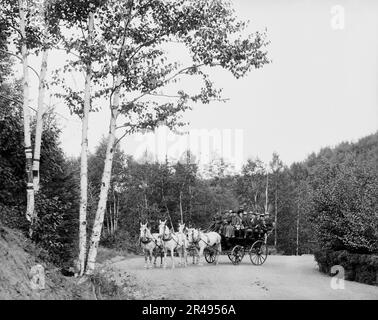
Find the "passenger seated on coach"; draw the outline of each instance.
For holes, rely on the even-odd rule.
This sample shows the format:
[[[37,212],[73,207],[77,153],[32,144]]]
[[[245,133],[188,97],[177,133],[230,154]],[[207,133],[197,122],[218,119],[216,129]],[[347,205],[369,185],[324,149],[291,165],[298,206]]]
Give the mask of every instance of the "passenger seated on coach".
[[[242,220],[236,212],[233,212],[232,214],[231,223],[235,230],[235,237],[239,237],[241,236],[241,232]]]
[[[233,226],[226,220],[224,222],[223,231],[223,235],[227,238],[233,238],[235,235],[235,231]]]
[[[244,212],[243,215],[244,234],[244,238],[246,238],[250,237],[253,233],[253,228],[251,224],[251,218],[249,217],[247,212]]]
[[[217,232],[221,232],[222,224],[222,216],[221,214],[217,214],[215,218],[215,226],[214,231]]]
[[[263,216],[265,216],[262,214],[257,214],[256,221],[254,229],[254,233],[255,237],[262,237],[263,234],[266,233],[267,230],[264,218]]]
[[[269,213],[266,213],[264,219],[265,217],[265,222],[267,230],[268,231],[272,231],[270,230],[274,229],[274,222],[272,218],[270,217]]]

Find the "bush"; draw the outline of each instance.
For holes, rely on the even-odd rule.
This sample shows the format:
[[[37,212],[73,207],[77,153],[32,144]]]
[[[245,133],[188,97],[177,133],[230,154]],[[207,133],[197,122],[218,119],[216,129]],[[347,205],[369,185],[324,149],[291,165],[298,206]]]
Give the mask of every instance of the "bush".
[[[43,248],[47,250],[51,254],[52,258],[51,260],[55,262],[59,259],[60,253],[64,245],[61,240],[58,231],[58,229],[61,224],[63,220],[63,213],[66,208],[59,200],[58,197],[56,197],[49,199],[42,194],[38,194],[36,198],[36,210],[38,214],[35,222],[33,226],[33,240]]]
[[[345,273],[345,279],[373,285],[378,285],[378,255],[370,254],[361,254],[348,252],[347,250],[336,251],[326,250],[320,250],[315,252],[315,259],[319,266],[319,270],[324,273],[330,274],[332,266],[337,265],[343,266]]]
[[[312,188],[312,195],[311,199],[312,203],[311,213],[312,221],[317,239],[319,243],[320,247],[334,251],[345,250],[356,253],[374,253],[378,252],[378,221],[377,217],[378,205],[378,176],[371,162],[359,162],[351,156],[339,165],[325,160],[315,171],[311,182]]]
[[[139,251],[140,251],[140,247],[138,239],[136,236],[132,237],[129,232],[125,231],[124,229],[120,228],[120,229],[116,231],[114,235],[108,235],[103,229],[103,233],[101,239],[100,244],[105,247],[110,248],[121,251],[131,252],[135,253]]]

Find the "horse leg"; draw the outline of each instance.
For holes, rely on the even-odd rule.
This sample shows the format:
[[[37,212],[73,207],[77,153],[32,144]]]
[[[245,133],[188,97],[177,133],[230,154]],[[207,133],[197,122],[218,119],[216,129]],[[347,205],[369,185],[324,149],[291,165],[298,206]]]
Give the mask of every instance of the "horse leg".
[[[167,248],[164,247],[164,251],[163,266],[164,270],[166,268],[166,264],[167,250],[168,252]]]
[[[179,260],[179,266],[182,266],[183,264],[183,257],[182,246],[177,249],[178,250]]]
[[[198,251],[196,247],[195,246],[194,250],[192,250],[193,255],[193,259],[192,264],[195,264],[195,258],[198,257]]]
[[[144,267],[146,270],[147,266],[147,254],[148,254],[146,249],[144,249],[144,253],[145,261]]]
[[[184,267],[187,267],[187,251],[185,246],[183,246],[183,250],[184,260]]]
[[[182,264],[182,254],[181,247],[177,247],[177,251],[179,258],[179,260],[178,265],[181,266]]]
[[[215,263],[217,266],[218,262],[218,259],[221,252],[221,243],[218,243],[216,255],[215,259]]]
[[[203,257],[203,255],[204,247],[200,247],[199,253],[198,256],[198,265],[201,266],[204,264],[201,262],[201,257]]]
[[[174,257],[174,250],[172,246],[170,251],[171,253],[172,268],[173,270],[175,268]]]
[[[185,256],[185,247],[186,246],[182,245],[181,250],[181,265],[185,267],[186,267]]]
[[[152,248],[149,252],[149,266],[150,270],[152,267],[152,260],[153,254],[153,250]]]
[[[154,257],[154,262],[153,265],[154,263],[154,268],[156,268],[157,253],[157,248],[155,248]]]

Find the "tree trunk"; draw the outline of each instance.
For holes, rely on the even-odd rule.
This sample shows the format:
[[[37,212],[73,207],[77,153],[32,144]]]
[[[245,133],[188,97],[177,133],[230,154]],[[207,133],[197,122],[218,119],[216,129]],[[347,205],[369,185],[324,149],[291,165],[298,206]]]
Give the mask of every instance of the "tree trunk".
[[[115,230],[118,230],[118,226],[119,214],[119,196],[117,196],[116,209],[116,215],[115,226]]]
[[[275,215],[274,219],[275,223],[274,230],[274,245],[277,251],[277,215],[278,209],[277,205],[278,199],[277,191],[277,187],[276,185],[275,196]]]
[[[109,211],[107,210],[105,210],[106,223],[108,234],[110,237],[111,233],[110,222],[110,218]]]
[[[181,221],[181,225],[183,222],[183,217],[182,202],[182,191],[180,191],[179,198],[180,211]]]
[[[112,211],[112,207],[110,203],[109,209],[110,217],[110,223],[111,223],[110,225],[111,235],[115,234],[114,233],[114,211]]]
[[[269,182],[268,177],[269,177],[267,172],[266,188],[265,197],[265,213],[269,212],[268,211],[268,188]]]
[[[300,216],[299,205],[298,203],[297,209],[298,213],[297,211],[297,218],[296,235],[296,254],[298,257],[299,251],[299,222]]]
[[[28,51],[26,43],[26,16],[27,2],[24,0],[19,0],[20,31],[22,38],[21,50],[23,66],[23,79],[22,83],[23,89],[23,106],[24,140],[24,146],[26,161],[27,187],[27,202],[26,217],[29,222],[33,225],[34,209],[34,189],[33,184],[32,161],[32,152],[30,126],[29,96],[29,89],[28,56]]]
[[[92,66],[89,61],[86,68],[84,102],[84,107],[82,121],[82,130],[81,153],[80,182],[80,201],[79,224],[79,265],[80,275],[83,275],[85,268],[85,263],[87,244],[87,235],[86,233],[87,221],[86,222],[88,198],[87,197],[88,189],[88,170],[87,165],[88,159],[88,123],[90,108],[91,93],[90,92],[92,73]],[[92,39],[94,27],[94,22],[93,13],[90,11],[88,21],[88,45],[92,45]]]
[[[117,207],[115,193],[113,188],[113,234],[115,233],[116,229],[116,221]]]
[[[40,164],[40,160],[41,142],[43,127],[44,100],[45,95],[47,66],[48,52],[47,50],[43,50],[42,55],[41,69],[39,83],[38,107],[37,112],[37,119],[35,133],[35,141],[33,163],[33,177],[34,191],[36,194],[39,190],[40,182],[40,176],[39,172]]]
[[[86,274],[89,275],[93,274],[97,253],[98,246],[100,239],[107,199],[110,184],[111,176],[111,172],[114,153],[115,134],[116,126],[116,120],[118,115],[119,99],[119,89],[120,79],[117,79],[116,84],[116,88],[119,88],[114,92],[113,105],[111,111],[110,129],[109,132],[107,146],[104,168],[101,185],[100,195],[97,209],[91,236],[86,270]]]
[[[189,220],[191,220],[192,214],[192,192],[190,184],[188,188],[189,190],[188,189],[189,193]]]

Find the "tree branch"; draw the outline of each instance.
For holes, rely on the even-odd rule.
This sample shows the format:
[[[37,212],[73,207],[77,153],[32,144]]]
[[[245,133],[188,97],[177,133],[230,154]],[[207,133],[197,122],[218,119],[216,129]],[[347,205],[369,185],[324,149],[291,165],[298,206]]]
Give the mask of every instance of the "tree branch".
[[[148,95],[161,97],[174,98],[181,98],[181,96],[177,95],[171,95],[161,94],[150,92],[152,93],[148,93]],[[220,101],[224,102],[230,100],[230,98],[220,98],[218,99],[209,99],[209,101]]]
[[[11,53],[11,52],[0,49],[1,52],[8,54],[15,57],[21,61],[21,62],[23,61],[22,58],[13,53]],[[28,68],[30,68],[35,74],[38,78],[39,80],[40,78],[38,72],[32,67],[29,65],[28,64]]]
[[[23,102],[17,99],[11,98],[8,97],[1,94],[0,93],[0,97],[16,103],[22,105],[23,103]],[[30,106],[28,106],[30,109],[36,112],[38,111]]]
[[[176,73],[164,81],[159,85],[158,85],[150,90],[141,94],[141,95],[135,98],[130,102],[131,104],[135,102],[141,98],[147,95],[151,94],[152,91],[165,85],[171,81],[178,76],[193,68],[199,68],[206,65],[203,62],[202,64],[189,66],[190,67],[186,67],[180,70]],[[215,66],[220,64],[216,64],[212,66]]]

